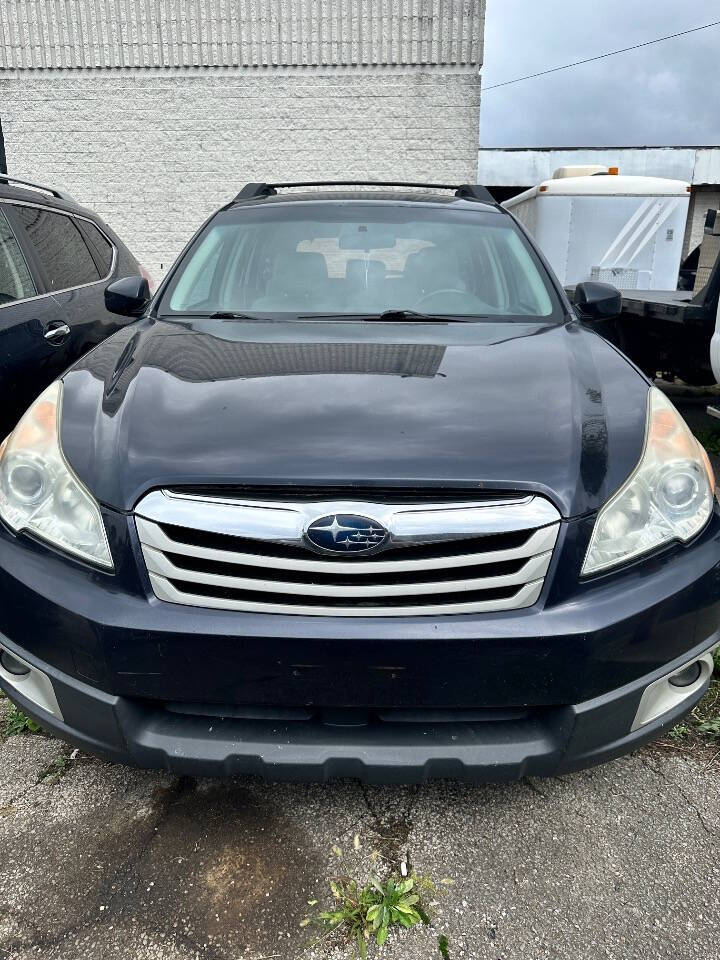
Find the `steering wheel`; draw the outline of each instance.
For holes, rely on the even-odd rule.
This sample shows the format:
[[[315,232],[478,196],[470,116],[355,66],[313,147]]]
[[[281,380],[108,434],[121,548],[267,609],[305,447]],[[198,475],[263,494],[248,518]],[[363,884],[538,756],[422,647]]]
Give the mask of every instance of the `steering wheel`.
[[[0,304],[7,303],[11,302],[16,299],[16,298],[11,295],[1,292],[0,293]]]

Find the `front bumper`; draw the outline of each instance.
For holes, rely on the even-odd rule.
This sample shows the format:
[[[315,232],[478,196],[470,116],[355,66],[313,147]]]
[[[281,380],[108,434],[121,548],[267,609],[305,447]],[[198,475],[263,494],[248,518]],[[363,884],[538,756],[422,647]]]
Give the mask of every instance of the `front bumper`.
[[[636,730],[632,729],[645,688],[708,650],[707,642],[665,668],[603,696],[575,705],[531,710],[488,711],[471,719],[416,717],[413,723],[387,713],[359,726],[342,717],[330,720],[238,718],[189,714],[162,703],[147,703],[105,693],[40,663],[0,636],[0,644],[49,676],[62,719],[36,706],[19,692],[20,685],[3,684],[14,701],[40,724],[76,746],[112,761],[200,776],[257,775],[274,780],[325,780],[336,777],[356,777],[368,782],[416,783],[435,778],[453,778],[486,781],[566,773],[610,760],[642,744],[676,723],[707,691],[709,676],[680,705]],[[720,641],[720,633],[712,637],[712,647]]]
[[[656,679],[678,669],[717,644],[720,619],[720,516],[717,512],[697,541],[584,584],[577,578],[592,527],[592,517],[564,523],[543,594],[533,607],[501,614],[377,619],[244,614],[184,607],[155,600],[145,577],[131,517],[107,513],[105,518],[116,563],[115,574],[101,573],[0,528],[0,644],[50,677],[62,719],[38,708],[1,678],[0,684],[39,723],[87,750],[117,761],[199,775],[257,773],[272,779],[356,776],[369,780],[412,782],[435,776],[497,779],[564,772],[607,760],[656,735],[689,710],[706,689],[706,681],[677,707],[633,731],[633,723],[645,688]]]

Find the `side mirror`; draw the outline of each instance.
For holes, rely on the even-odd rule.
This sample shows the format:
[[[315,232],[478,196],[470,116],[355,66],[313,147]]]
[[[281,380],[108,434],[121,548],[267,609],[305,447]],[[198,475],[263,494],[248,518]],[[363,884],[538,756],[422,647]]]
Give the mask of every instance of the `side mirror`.
[[[108,311],[125,316],[136,317],[140,316],[150,301],[151,297],[149,286],[147,279],[141,276],[130,276],[115,281],[106,287],[104,294],[105,304]]]
[[[577,284],[572,302],[586,318],[598,320],[612,319],[620,315],[622,307],[622,295],[618,289],[609,284],[593,281],[588,281]]]

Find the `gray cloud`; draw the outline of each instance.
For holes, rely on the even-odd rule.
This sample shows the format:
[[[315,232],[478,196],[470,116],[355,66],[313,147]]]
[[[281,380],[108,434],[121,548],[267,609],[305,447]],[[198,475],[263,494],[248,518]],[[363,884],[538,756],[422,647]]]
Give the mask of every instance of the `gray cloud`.
[[[480,145],[484,146],[706,145],[720,143],[720,26],[695,34],[503,88],[483,92],[481,103]],[[535,0],[488,0],[483,87],[720,19],[718,0],[699,0],[685,5],[667,0],[553,0],[552,4]]]

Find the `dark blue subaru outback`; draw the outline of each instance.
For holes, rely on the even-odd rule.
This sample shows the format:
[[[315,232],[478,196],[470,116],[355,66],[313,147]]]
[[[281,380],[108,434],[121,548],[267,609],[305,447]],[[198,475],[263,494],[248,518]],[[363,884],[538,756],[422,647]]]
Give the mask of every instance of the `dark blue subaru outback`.
[[[692,707],[707,688],[720,622],[720,518],[710,464],[675,408],[626,358],[594,331],[618,310],[618,292],[598,284],[580,284],[572,306],[526,233],[480,186],[364,189],[366,185],[252,185],[201,227],[153,298],[140,276],[114,282],[105,293],[110,310],[140,319],[97,347],[40,395],[3,446],[0,461],[0,675],[3,688],[26,712],[67,740],[113,760],[198,774],[255,773],[274,778],[356,777],[410,782],[432,777],[506,778],[564,772],[612,758],[664,730]]]

